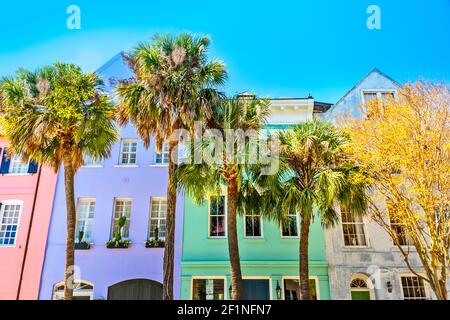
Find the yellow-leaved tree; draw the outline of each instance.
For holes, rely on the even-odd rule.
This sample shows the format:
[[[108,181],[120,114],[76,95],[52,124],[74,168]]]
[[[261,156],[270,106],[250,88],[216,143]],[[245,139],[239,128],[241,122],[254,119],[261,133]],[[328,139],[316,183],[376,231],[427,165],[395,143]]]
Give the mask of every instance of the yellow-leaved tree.
[[[450,236],[450,205],[449,201],[450,187],[450,93],[448,85],[421,80],[412,84],[407,84],[400,89],[396,97],[381,101],[375,99],[362,106],[363,117],[356,119],[349,118],[345,120],[344,126],[352,138],[349,152],[351,158],[359,164],[371,186],[369,212],[371,216],[390,236],[400,251],[409,269],[418,277],[429,285],[439,299],[448,299],[447,282],[450,276],[450,258],[449,254]],[[416,268],[411,262],[412,256],[418,257],[424,268]]]

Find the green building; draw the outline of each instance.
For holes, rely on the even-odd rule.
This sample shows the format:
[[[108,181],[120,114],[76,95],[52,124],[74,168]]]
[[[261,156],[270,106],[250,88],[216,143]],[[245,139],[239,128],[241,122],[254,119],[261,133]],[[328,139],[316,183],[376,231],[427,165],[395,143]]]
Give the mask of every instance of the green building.
[[[237,223],[242,273],[244,281],[244,298],[253,300],[260,299],[298,299],[299,255],[299,214],[291,216],[291,224],[284,227],[273,222],[264,220],[259,215],[238,217]],[[185,197],[181,267],[181,299],[228,299],[230,294],[230,271],[226,230],[226,194],[221,197],[210,200],[202,206],[197,206],[189,197]],[[272,114],[269,120],[268,131],[283,129],[311,118],[328,107],[328,104],[314,102],[313,97],[302,99],[275,99],[271,101]],[[309,257],[311,289],[314,297],[324,300],[330,299],[330,291],[324,235],[319,219],[316,219],[311,231]]]

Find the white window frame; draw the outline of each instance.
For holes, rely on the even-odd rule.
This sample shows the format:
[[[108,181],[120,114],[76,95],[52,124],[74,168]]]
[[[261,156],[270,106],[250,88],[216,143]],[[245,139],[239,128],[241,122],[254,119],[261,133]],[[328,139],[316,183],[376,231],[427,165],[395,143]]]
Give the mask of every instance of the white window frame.
[[[367,102],[365,101],[364,97],[364,94],[370,93],[374,93],[376,94],[376,98],[381,101],[382,99],[382,94],[387,93],[392,93],[394,97],[395,98],[396,98],[397,90],[393,89],[362,89],[360,90],[361,96],[361,101],[363,104]]]
[[[24,202],[21,200],[3,200],[5,201],[0,201],[1,205],[0,212],[0,229],[2,225],[3,226],[2,222],[5,208],[7,205],[11,205],[20,206],[17,221],[15,233],[14,242],[13,244],[0,244],[0,247],[14,247],[16,246],[19,234],[20,224],[23,211],[23,206]],[[5,225],[11,225],[9,223]]]
[[[123,167],[137,167],[138,144],[138,140],[136,139],[131,138],[127,138],[125,139],[121,139],[119,154],[119,157],[118,166]],[[135,143],[136,145],[135,158],[135,163],[128,163],[130,162],[124,163],[122,162],[124,151],[123,152],[124,144],[126,143]],[[127,155],[128,153],[128,160],[129,162],[130,155],[134,153],[132,152],[126,152]]]
[[[299,276],[282,276],[281,281],[281,287],[282,291],[281,300],[285,300],[286,299],[285,295],[285,291],[284,280],[299,280]],[[317,300],[321,300],[320,295],[320,291],[319,280],[318,276],[309,276],[309,280],[313,280],[315,281],[316,291]]]
[[[162,146],[162,149],[160,153],[159,153],[158,154],[156,145],[155,144],[154,155],[154,164],[158,166],[168,166],[168,165],[170,161],[170,154],[169,147],[168,143],[164,143]],[[159,154],[161,155],[161,162],[157,162],[157,158]],[[164,161],[166,154],[167,156],[167,162]],[[167,151],[166,149],[167,147]]]
[[[408,235],[406,235],[406,239],[407,243],[405,244],[400,244],[401,247],[408,248],[413,248],[415,249],[414,243],[408,243],[408,241],[412,241]],[[392,228],[392,224],[401,226],[401,223],[395,222],[393,223],[389,216],[388,215],[389,225],[391,232],[393,232]],[[393,238],[391,237],[390,236],[392,244],[394,247],[398,247],[397,246]],[[402,226],[405,228],[406,228],[406,226]]]
[[[154,237],[150,237],[151,232],[152,232],[151,228],[151,224],[152,220],[157,220],[158,231],[159,229],[160,231],[160,226],[161,220],[166,220],[167,216],[167,197],[151,197],[150,202],[150,212],[148,230],[148,238],[150,239],[154,239]],[[161,209],[161,202],[159,202],[158,211],[158,217],[154,218],[152,214],[153,214],[152,210],[153,206],[153,201],[160,201],[165,199],[166,203],[166,217],[162,218],[160,217]],[[163,237],[159,236],[159,239],[164,240],[165,240],[165,236]],[[166,233],[167,229],[165,232]]]
[[[228,195],[224,194],[219,195],[224,197],[224,214],[225,220],[224,218],[225,230],[225,235],[223,236],[211,236],[210,230],[211,224],[211,214],[210,216],[211,210],[211,200],[212,199],[208,198],[208,231],[207,229],[208,238],[213,239],[226,239],[228,234],[227,225],[227,196]]]
[[[89,297],[91,301],[92,299],[93,301],[94,287],[93,283],[83,280],[75,280],[75,285],[80,285],[81,283],[92,286],[93,289],[90,289],[86,290],[74,288],[73,292],[73,296],[76,297]],[[56,288],[60,286],[64,285],[64,281],[61,281],[53,286],[52,295],[52,300],[64,300],[64,291],[56,291]]]
[[[85,201],[89,203],[91,205],[93,201],[94,205],[94,216],[93,218],[89,218],[89,211],[85,220],[92,220],[91,225],[91,236],[92,234],[93,224],[95,215],[96,203],[96,199],[94,198],[87,198],[80,197],[77,201],[76,215],[77,217],[75,230],[76,230],[75,238],[75,242],[79,241],[78,240],[78,231],[77,233],[78,227],[78,214],[80,206],[81,203]],[[86,238],[86,227],[87,225],[85,221],[83,232],[84,232],[84,234],[83,241],[90,242],[92,241],[92,238]]]
[[[426,281],[422,280],[423,285],[425,294],[425,298],[423,299],[409,299],[411,298],[406,299],[404,295],[402,280],[402,277],[417,277],[415,274],[406,272],[401,272],[403,273],[398,273],[399,282],[402,300],[430,300],[431,298],[428,285],[427,285]],[[419,273],[417,274],[421,275],[423,274]]]
[[[300,217],[299,213],[294,214],[296,215],[297,232],[297,236],[284,236],[283,233],[283,226],[284,225],[280,224],[280,234],[282,239],[298,239],[300,236]],[[289,216],[294,216],[293,214],[289,214]]]
[[[10,158],[10,161],[8,173],[10,175],[26,175],[28,174],[29,166],[29,162],[26,163],[22,161],[22,160],[19,156],[15,155]],[[14,167],[17,163],[20,167],[25,169],[24,172],[13,172]]]
[[[94,160],[96,159],[93,158],[88,156],[85,156],[84,159],[84,163],[82,167],[85,168],[102,168],[103,166],[103,161],[99,159]]]
[[[369,242],[369,238],[367,235],[367,231],[366,224],[363,217],[361,217],[361,222],[351,222],[343,222],[342,217],[342,211],[343,213],[342,209],[340,213],[341,215],[341,231],[343,244],[345,248],[366,248],[370,247]],[[346,245],[345,240],[344,228],[344,224],[350,225],[352,224],[354,225],[359,224],[363,226],[364,238],[366,244],[364,245]]]
[[[243,222],[244,232],[243,230],[244,238],[247,239],[259,239],[264,238],[263,223],[263,218],[261,214],[262,213],[259,213],[260,229],[260,236],[250,236],[246,234],[246,219],[248,216],[251,217],[258,216],[254,214],[253,213],[249,215],[250,214],[245,213],[243,217]]]
[[[194,280],[224,280],[224,300],[226,300],[230,299],[228,290],[229,291],[227,283],[227,277],[225,276],[193,276],[191,277],[190,286],[190,300],[192,300],[194,299],[193,294],[193,286]]]
[[[119,219],[123,214],[123,211],[119,218],[115,218],[116,208],[117,202],[120,201],[130,201],[130,216],[126,218],[129,224],[128,231],[128,236],[126,237],[122,234],[122,240],[129,240],[131,224],[131,216],[132,212],[133,204],[132,198],[123,198],[117,197],[119,198],[114,198],[113,209],[112,221],[111,226],[110,239],[113,239],[114,235],[114,229],[115,221]],[[122,233],[123,233],[124,228],[123,230],[122,228]]]

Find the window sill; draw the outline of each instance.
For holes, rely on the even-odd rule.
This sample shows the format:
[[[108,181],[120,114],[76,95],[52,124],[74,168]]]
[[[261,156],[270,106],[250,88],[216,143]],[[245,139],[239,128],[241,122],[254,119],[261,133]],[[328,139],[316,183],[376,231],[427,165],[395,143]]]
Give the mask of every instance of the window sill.
[[[346,252],[350,252],[363,251],[371,252],[375,251],[372,247],[366,246],[343,246],[342,249],[342,251]]]
[[[13,176],[25,176],[32,175],[32,173],[2,173],[2,175]]]
[[[281,239],[282,240],[292,240],[297,239],[297,240],[301,238],[297,236],[289,237],[282,236]]]
[[[412,252],[417,252],[416,248],[414,247],[416,246],[410,245],[403,245],[401,246],[403,250],[409,252],[407,251]],[[391,252],[400,252],[400,250],[397,246],[393,245],[395,246],[391,247]]]
[[[225,237],[212,237],[208,236],[207,239],[210,240],[225,240],[227,239],[226,235]]]
[[[118,168],[137,168],[140,166],[138,165],[127,165],[123,164],[125,165],[116,165],[113,167]]]
[[[168,164],[150,164],[149,167],[160,168],[164,168],[168,167]]]
[[[258,241],[262,241],[266,242],[267,240],[266,238],[262,237],[247,237],[249,236],[245,237],[244,236],[243,240]]]

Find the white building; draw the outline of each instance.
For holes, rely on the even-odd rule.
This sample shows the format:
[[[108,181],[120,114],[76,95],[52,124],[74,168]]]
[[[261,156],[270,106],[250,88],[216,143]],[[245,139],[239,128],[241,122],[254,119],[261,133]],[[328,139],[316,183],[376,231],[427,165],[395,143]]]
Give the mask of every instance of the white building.
[[[357,300],[368,300],[434,299],[433,294],[429,286],[417,277],[413,275],[407,267],[402,255],[389,236],[380,226],[369,218],[355,219],[341,212],[341,222],[331,229],[325,231],[325,237],[329,267],[329,274],[332,300],[352,299]],[[395,95],[400,85],[378,70],[374,69],[348,92],[327,112],[322,116],[328,120],[334,122],[342,116],[360,116],[359,105],[366,100],[377,96],[381,98],[386,95]],[[410,260],[415,270],[421,270],[421,262],[416,254],[411,254]],[[391,228],[401,229],[399,225],[391,224]],[[408,240],[403,236],[406,248]],[[412,246],[410,250],[416,250]]]

